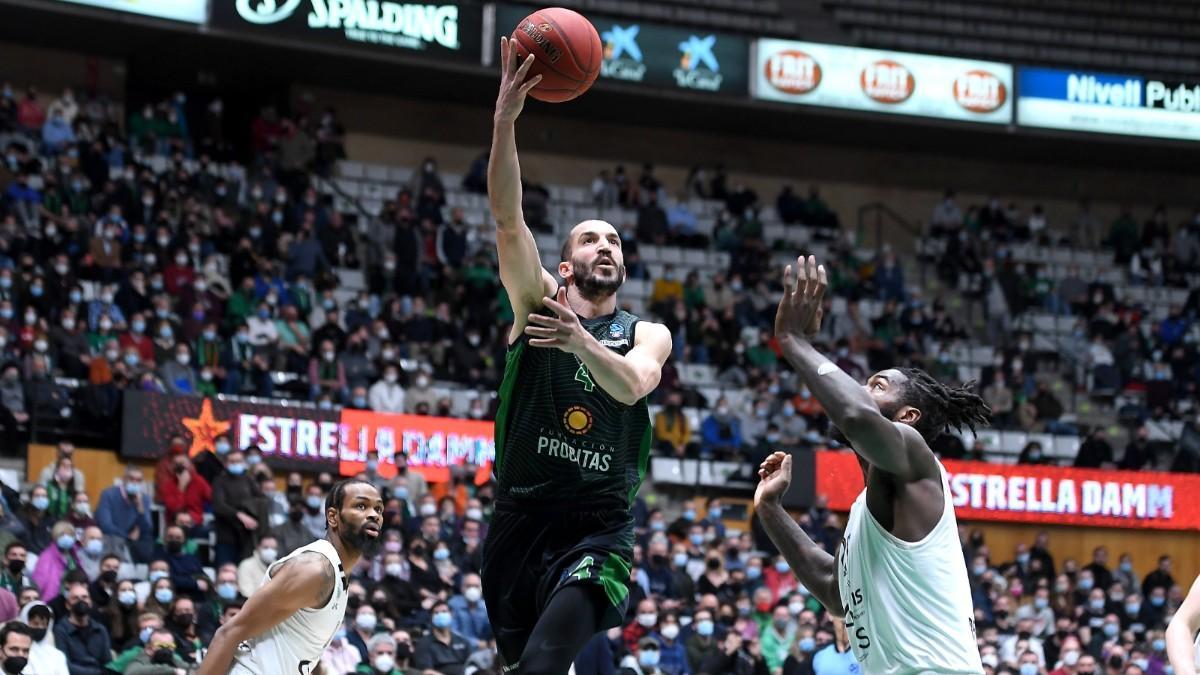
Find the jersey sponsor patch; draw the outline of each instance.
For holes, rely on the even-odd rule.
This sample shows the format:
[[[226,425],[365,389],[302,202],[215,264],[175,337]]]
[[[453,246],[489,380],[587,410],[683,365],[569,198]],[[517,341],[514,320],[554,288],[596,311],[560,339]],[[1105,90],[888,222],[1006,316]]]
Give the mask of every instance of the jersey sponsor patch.
[[[576,405],[568,408],[563,414],[562,418],[565,429],[570,433],[577,435],[585,435],[590,431],[594,423],[594,417],[590,410],[582,406]]]

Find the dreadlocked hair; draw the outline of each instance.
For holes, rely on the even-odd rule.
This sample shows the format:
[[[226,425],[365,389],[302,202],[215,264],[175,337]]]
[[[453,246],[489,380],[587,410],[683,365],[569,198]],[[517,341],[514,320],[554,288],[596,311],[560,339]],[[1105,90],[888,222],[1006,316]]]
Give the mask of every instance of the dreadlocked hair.
[[[960,431],[966,426],[974,434],[976,427],[990,424],[991,409],[979,394],[975,393],[975,382],[971,381],[960,387],[952,387],[939,382],[925,371],[914,368],[897,369],[908,378],[904,393],[905,403],[920,410],[921,415],[915,427],[927,443],[931,443],[948,430],[953,429]]]

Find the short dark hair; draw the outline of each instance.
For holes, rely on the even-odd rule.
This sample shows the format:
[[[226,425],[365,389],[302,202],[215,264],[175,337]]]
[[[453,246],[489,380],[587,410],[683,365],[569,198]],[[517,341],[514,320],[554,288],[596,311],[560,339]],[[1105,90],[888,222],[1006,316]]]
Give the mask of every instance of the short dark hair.
[[[560,260],[564,261],[568,261],[573,247],[571,238],[569,235],[564,241],[560,253]]]
[[[13,549],[18,548],[22,548],[28,550],[28,548],[26,544],[20,541],[11,541],[5,548],[4,553],[6,557]]]
[[[111,553],[104,556],[101,561],[102,564],[110,559],[114,559],[120,562],[121,560],[120,556]]]
[[[975,382],[969,382],[961,387],[951,387],[941,383],[924,371],[916,368],[899,368],[898,371],[907,377],[902,394],[903,403],[919,410],[921,415],[914,427],[927,443],[931,443],[951,428],[959,430],[967,426],[973,433],[977,427],[988,423],[991,410],[985,401],[975,391]]]
[[[340,480],[333,486],[326,498],[325,508],[327,512],[331,508],[341,509],[343,504],[347,487],[354,484],[364,484],[373,487],[375,486],[368,481],[355,478]]]
[[[0,648],[6,646],[10,635],[15,634],[23,635],[29,637],[33,642],[33,633],[31,628],[25,623],[16,620],[7,622],[0,631]]]

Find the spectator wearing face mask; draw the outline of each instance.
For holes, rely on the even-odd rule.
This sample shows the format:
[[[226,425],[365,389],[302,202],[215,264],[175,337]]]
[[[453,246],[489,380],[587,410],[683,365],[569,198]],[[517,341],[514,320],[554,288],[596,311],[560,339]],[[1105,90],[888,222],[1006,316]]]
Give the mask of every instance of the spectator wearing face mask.
[[[136,590],[133,581],[128,579],[115,582],[116,570],[114,569],[111,578],[115,580],[108,602],[98,611],[98,619],[109,633],[111,642],[116,652],[124,651],[139,641],[138,617],[139,613]],[[92,596],[94,602],[97,594],[93,584]]]
[[[392,495],[410,504],[418,503],[428,492],[428,485],[423,475],[417,471],[410,471],[407,464],[407,455],[401,452],[397,452],[393,459],[398,473],[392,481]]]
[[[405,671],[399,667],[398,654],[398,643],[391,634],[382,633],[373,636],[367,643],[369,661],[359,664],[353,672],[369,675],[404,675]],[[409,654],[406,654],[406,662]]]
[[[450,598],[447,603],[452,615],[452,630],[465,638],[480,649],[484,649],[492,638],[492,632],[485,607],[482,601],[481,581],[479,575],[474,573],[463,574],[461,585],[461,593]]]
[[[432,629],[415,646],[413,664],[416,668],[433,670],[450,675],[462,673],[465,664],[472,651],[470,641],[452,630],[453,617],[449,606],[444,602],[438,601],[432,607]]]
[[[621,660],[618,671],[619,675],[657,675],[662,672],[658,667],[661,659],[659,644],[653,637],[647,636],[638,641],[630,651]]]
[[[59,460],[65,457],[73,460],[76,448],[70,441],[60,441],[57,446],[55,460],[43,467],[39,473],[38,483],[45,486],[54,479],[59,467]],[[75,492],[85,492],[86,480],[84,472],[72,465],[72,475]]]
[[[164,628],[152,629],[141,652],[128,664],[123,672],[127,675],[169,675],[181,672],[186,672],[189,666],[188,662],[181,658],[176,651],[178,647],[175,636],[172,632]]]
[[[309,486],[307,495],[305,499],[305,510],[302,521],[314,539],[324,538],[326,531],[326,515],[323,509],[324,501],[324,492],[319,485],[314,484]]]
[[[287,520],[282,524],[272,529],[270,533],[276,540],[278,545],[279,558],[288,555],[295,550],[315,540],[310,529],[304,524],[305,506],[301,501],[291,500],[288,505]]]
[[[329,644],[321,656],[321,668],[324,673],[348,673],[355,672],[361,661],[359,650],[349,643],[347,630],[343,624],[338,628]]]
[[[226,471],[217,477],[213,485],[214,528],[216,533],[216,551],[215,556],[217,564],[241,561],[252,551],[255,537],[268,530],[268,504],[257,481],[249,475],[245,454],[233,449],[226,457]]]
[[[658,668],[667,675],[690,675],[686,649],[683,641],[679,639],[681,629],[677,615],[673,612],[665,612],[656,631],[652,635],[659,647],[659,659]]]
[[[86,583],[73,583],[65,589],[68,609],[70,613],[67,620],[58,622],[54,628],[55,643],[66,655],[71,675],[104,675],[104,667],[111,659],[111,645],[108,633],[103,626],[91,619],[91,601]]]
[[[624,628],[622,632],[622,638],[626,648],[632,651],[636,648],[640,640],[649,636],[658,624],[658,606],[653,598],[645,598],[638,603],[637,611],[632,620]]]
[[[167,562],[171,582],[177,594],[192,594],[198,596],[207,591],[209,584],[208,578],[198,557],[193,553],[184,550],[186,538],[183,528],[177,525],[170,525],[163,534],[163,545],[156,553],[156,557]]]
[[[364,603],[354,612],[351,629],[347,633],[347,642],[359,652],[360,660],[369,663],[370,655],[367,644],[374,635],[378,624],[378,619],[375,609],[371,606]]]
[[[278,543],[276,538],[270,534],[261,538],[255,551],[240,562],[237,568],[237,587],[241,595],[248,598],[256,591],[261,584],[269,566],[278,559]]]
[[[80,568],[79,549],[74,527],[66,521],[58,521],[51,530],[53,544],[41,552],[32,575],[33,580],[42,591],[42,600],[49,602],[59,596],[64,573],[69,569],[76,569]]]
[[[403,412],[405,400],[405,390],[399,383],[399,367],[392,362],[384,366],[382,378],[371,385],[368,394],[370,408],[376,412],[397,413]]]
[[[20,541],[12,541],[5,547],[4,560],[4,566],[0,571],[0,588],[4,589],[15,595],[19,594],[25,588],[37,588],[36,584],[29,575],[30,570],[26,569],[28,550],[27,546]]]
[[[172,438],[168,452],[156,465],[155,477],[156,483],[156,496],[165,508],[167,522],[173,522],[177,513],[185,511],[189,513],[193,523],[203,522],[203,516],[206,506],[212,501],[212,492],[210,484],[198,473],[187,454],[187,447],[184,440],[180,435]]]
[[[52,675],[71,675],[64,652],[55,646],[54,627],[55,623],[51,609],[43,602],[33,601],[23,607],[19,619],[30,627],[32,641],[26,666],[22,672]]]
[[[702,442],[701,454],[706,457],[712,457],[716,455],[727,456],[740,452],[743,443],[740,421],[732,412],[723,396],[718,401],[712,413],[704,419],[701,426]]]
[[[121,484],[107,488],[101,493],[99,505],[96,512],[96,520],[105,537],[108,548],[121,554],[124,558],[133,562],[144,563],[149,561],[153,547],[150,498],[146,492],[142,468],[130,464],[126,468]]]

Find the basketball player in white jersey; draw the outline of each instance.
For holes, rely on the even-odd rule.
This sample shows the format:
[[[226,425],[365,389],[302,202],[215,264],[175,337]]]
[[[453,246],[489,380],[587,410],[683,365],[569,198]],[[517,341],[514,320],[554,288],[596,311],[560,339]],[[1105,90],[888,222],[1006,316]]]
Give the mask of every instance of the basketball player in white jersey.
[[[989,411],[982,399],[967,389],[948,388],[917,369],[893,369],[874,374],[864,387],[819,353],[809,342],[818,334],[822,317],[822,298],[827,285],[825,270],[810,256],[785,270],[783,297],[777,310],[775,333],[785,356],[860,459],[866,487],[851,509],[844,537],[836,558],[814,543],[791,518],[780,502],[791,480],[791,455],[777,451],[762,463],[755,499],[756,513],[773,542],[811,593],[836,617],[843,617],[854,654],[865,674],[947,673],[978,674],[983,672],[975,635],[971,596],[946,474],[928,444],[948,428],[986,423]]]
[[[1200,662],[1200,641],[1197,636],[1200,631],[1200,576],[1194,582],[1187,596],[1169,624],[1165,633],[1167,654],[1176,675],[1189,675],[1200,672],[1196,665]]]
[[[198,671],[198,675],[312,675],[321,673],[320,656],[344,621],[348,586],[346,571],[353,569],[361,557],[374,555],[382,542],[380,535],[384,505],[378,490],[365,480],[345,480],[336,484],[327,497],[325,506],[327,537],[299,549],[269,566],[261,586],[247,601],[239,613],[216,632]]]

